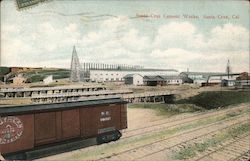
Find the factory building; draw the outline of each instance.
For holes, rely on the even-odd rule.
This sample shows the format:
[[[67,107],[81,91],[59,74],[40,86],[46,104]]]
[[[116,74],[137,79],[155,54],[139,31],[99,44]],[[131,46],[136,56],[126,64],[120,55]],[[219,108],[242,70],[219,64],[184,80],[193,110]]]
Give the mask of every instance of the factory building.
[[[149,75],[161,75],[176,76],[179,74],[177,70],[171,69],[146,69],[142,68],[144,69],[90,69],[89,72],[89,77],[91,81],[100,82],[115,82],[124,81],[124,77],[127,75],[132,74],[138,74],[142,76]]]
[[[179,76],[161,76],[164,80],[165,82],[166,80],[166,84],[171,85],[176,85],[183,84],[183,81],[181,77]]]
[[[168,85],[179,85],[183,83],[183,81],[181,77],[179,76],[161,75],[153,75],[149,76],[144,76],[143,81],[144,81],[144,85],[150,86],[154,86],[161,85],[159,86]]]
[[[186,77],[191,79],[195,81],[195,80],[199,80],[197,81],[202,80],[200,81],[204,80],[207,80],[209,76],[214,75],[219,75],[224,74],[226,73],[222,73],[208,72],[181,72],[180,75],[182,77]]]
[[[239,76],[239,73],[224,73],[206,72],[181,72],[180,75],[183,79],[184,80],[190,79],[193,80],[193,83],[199,85],[203,86],[210,85],[217,85],[221,84],[223,86],[234,86],[235,84],[236,77]],[[184,82],[187,83],[192,83],[190,82]]]
[[[235,86],[238,88],[249,89],[250,87],[250,73],[244,72],[245,73],[241,73],[239,76],[239,77],[236,78]]]
[[[143,66],[137,65],[115,64],[94,63],[88,62],[80,63],[79,58],[78,58],[75,46],[73,48],[71,66],[71,75],[70,80],[73,82],[85,81],[100,82],[124,82],[124,78],[126,75],[133,74],[138,74],[142,76],[149,75],[162,75],[175,76],[179,75],[178,71],[173,69],[155,69],[143,68]],[[139,83],[140,85],[140,80]]]
[[[125,84],[130,85],[143,85],[143,76],[139,74],[129,74],[123,77],[124,79]]]

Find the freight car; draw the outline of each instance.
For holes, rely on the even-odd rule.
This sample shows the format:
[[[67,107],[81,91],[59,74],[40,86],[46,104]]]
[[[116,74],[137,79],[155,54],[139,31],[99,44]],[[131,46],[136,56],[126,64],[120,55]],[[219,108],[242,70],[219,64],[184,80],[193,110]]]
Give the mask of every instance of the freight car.
[[[68,142],[73,139],[85,140],[91,138],[96,139],[96,143],[99,144],[117,140],[121,137],[120,130],[127,128],[127,111],[126,102],[116,96],[111,98],[107,98],[91,99],[64,103],[42,104],[21,105],[15,106],[4,106],[0,107],[0,151],[3,156],[22,156],[22,159],[27,159],[27,154],[25,157],[25,154],[35,149],[41,148],[45,146],[47,147],[53,144],[58,143]]]

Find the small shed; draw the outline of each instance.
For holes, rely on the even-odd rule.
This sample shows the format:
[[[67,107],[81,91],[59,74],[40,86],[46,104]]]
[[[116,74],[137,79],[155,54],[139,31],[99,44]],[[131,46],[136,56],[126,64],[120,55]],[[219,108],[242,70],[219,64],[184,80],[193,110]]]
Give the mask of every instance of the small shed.
[[[201,86],[202,84],[207,82],[207,80],[205,79],[196,79],[192,82],[195,84]]]
[[[144,76],[143,81],[144,79],[144,84],[148,86],[155,86],[159,85],[162,86],[166,84],[166,83],[162,77],[158,75],[146,75],[148,76]]]
[[[221,82],[221,86],[226,86],[230,87],[235,86],[235,84],[236,80],[227,79],[223,79]]]
[[[143,85],[143,76],[139,74],[128,74],[123,77],[123,78],[125,82],[125,84],[141,85]]]

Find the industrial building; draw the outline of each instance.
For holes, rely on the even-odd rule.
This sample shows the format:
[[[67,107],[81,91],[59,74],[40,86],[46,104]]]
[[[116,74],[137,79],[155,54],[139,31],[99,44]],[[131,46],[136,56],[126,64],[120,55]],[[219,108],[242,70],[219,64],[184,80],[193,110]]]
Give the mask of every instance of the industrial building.
[[[233,86],[237,76],[240,74],[238,73],[224,73],[206,72],[181,72],[180,74],[180,78],[181,76],[183,80],[185,80],[189,79],[193,81],[194,82],[189,81],[185,81],[185,83],[193,83],[199,85],[203,85],[208,84],[213,85],[220,84],[225,85],[225,82],[227,85],[225,86]]]
[[[180,75],[178,71],[174,69],[160,69],[144,68],[141,66],[137,65],[115,64],[93,63],[85,62],[81,64],[77,55],[76,49],[77,48],[73,47],[72,57],[71,64],[71,73],[70,80],[73,82],[85,81],[102,82],[119,82],[124,81],[124,77],[129,74],[138,74],[143,76],[148,75],[162,75],[175,76]]]
[[[125,84],[129,84],[128,85],[130,84],[135,85],[143,85],[143,76],[139,74],[129,74],[123,77]]]
[[[235,84],[236,88],[249,89],[250,87],[250,74],[246,72],[242,73],[239,75],[240,76],[236,78],[236,80]]]
[[[146,69],[142,68],[144,69],[90,69],[89,71],[90,79],[91,81],[100,82],[111,82],[120,81],[124,81],[124,77],[129,74],[138,74],[142,76],[149,75],[163,75],[176,76],[179,74],[177,70],[171,69]]]
[[[147,75],[143,77],[144,85],[150,86],[154,86],[161,85],[159,86],[168,85],[179,85],[183,83],[183,81],[181,77],[180,76],[176,76],[162,75],[153,75],[149,76]]]
[[[218,75],[225,74],[227,73],[223,73],[207,72],[181,72],[180,75],[182,77],[187,77],[193,80],[207,80],[209,76],[214,75]]]

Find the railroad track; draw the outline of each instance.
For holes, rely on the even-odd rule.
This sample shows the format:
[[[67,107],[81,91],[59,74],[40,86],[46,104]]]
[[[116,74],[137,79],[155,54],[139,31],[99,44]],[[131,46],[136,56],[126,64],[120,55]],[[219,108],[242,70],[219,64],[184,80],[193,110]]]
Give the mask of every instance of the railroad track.
[[[242,136],[232,139],[224,144],[222,147],[215,148],[211,150],[211,149],[204,155],[200,157],[193,158],[192,160],[201,161],[210,160],[217,161],[224,159],[224,160],[233,161],[248,161],[250,158],[250,133],[247,133]]]
[[[208,135],[212,135],[216,132],[218,132],[221,130],[225,129],[250,121],[248,117],[249,116],[244,114],[239,116],[238,116],[231,120],[218,121],[218,122],[210,124],[206,126],[201,127],[178,134],[170,137],[157,140],[157,141],[133,148],[114,154],[111,156],[104,157],[96,160],[109,160],[107,159],[116,160],[124,160],[124,158],[128,159],[128,160],[155,160],[155,158],[154,157],[150,159],[149,158],[149,157],[166,150],[169,150],[175,147],[179,147],[180,148],[184,146],[189,142],[198,138],[203,137]]]
[[[120,139],[124,139],[136,136],[140,136],[151,132],[161,131],[162,129],[171,128],[185,124],[195,121],[208,118],[214,116],[220,116],[229,113],[244,109],[248,107],[247,104],[246,106],[242,106],[237,108],[230,108],[225,110],[219,111],[211,111],[207,113],[200,113],[190,116],[178,118],[174,120],[169,121],[169,120],[161,122],[161,120],[156,123],[149,126],[139,128],[125,131],[124,133],[123,131],[123,137]]]
[[[250,150],[247,151],[247,152],[238,157],[233,160],[234,161],[249,161],[250,159]]]

